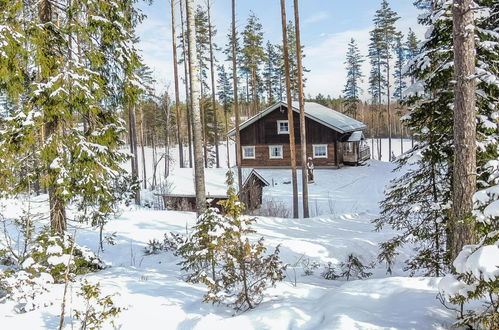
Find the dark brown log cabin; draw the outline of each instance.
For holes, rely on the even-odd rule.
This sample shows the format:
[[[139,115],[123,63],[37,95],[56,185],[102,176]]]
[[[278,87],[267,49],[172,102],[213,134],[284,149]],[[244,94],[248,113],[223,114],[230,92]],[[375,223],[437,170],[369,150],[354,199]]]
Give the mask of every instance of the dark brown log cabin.
[[[369,147],[364,144],[362,131],[367,127],[363,123],[338,112],[316,103],[305,102],[307,149],[307,158],[312,157],[314,166],[319,167],[340,167],[345,164],[356,165],[370,157]],[[287,116],[287,107],[285,103],[278,102],[240,124],[242,167],[290,167],[289,130]],[[293,108],[295,137],[297,157],[297,165],[301,166],[301,152],[298,104],[294,103]],[[231,130],[227,135],[234,136],[236,130]]]

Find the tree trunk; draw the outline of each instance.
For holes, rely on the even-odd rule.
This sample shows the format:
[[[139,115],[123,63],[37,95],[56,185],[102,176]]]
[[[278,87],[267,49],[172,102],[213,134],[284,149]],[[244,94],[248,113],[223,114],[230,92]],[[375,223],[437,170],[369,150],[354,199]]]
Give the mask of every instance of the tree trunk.
[[[132,161],[133,162],[132,169],[132,176],[135,180],[139,180],[139,157],[137,149],[137,124],[135,118],[136,118],[135,113],[135,105],[131,105],[129,110],[130,120],[130,146],[132,149],[132,156],[133,154]],[[139,188],[135,194],[135,204],[140,206],[140,190]]]
[[[225,119],[225,123],[226,141],[226,146],[227,164],[227,168],[230,168],[230,161],[229,144],[229,138],[227,134],[228,130],[229,132],[228,125],[228,114],[226,111],[224,114]]]
[[[238,178],[238,183],[239,191],[242,191],[242,184],[241,155],[240,132],[240,119],[238,101],[238,87],[237,68],[236,55],[237,57],[236,48],[236,4],[235,0],[232,0],[232,54],[233,88],[234,98],[233,96],[235,118],[236,148],[236,162]]]
[[[141,107],[140,112],[140,126],[139,124],[140,129],[140,133],[141,153],[142,162],[143,182],[143,188],[147,190],[147,176],[145,154],[145,145],[144,136],[143,111],[143,107]]]
[[[183,9],[184,7],[182,0],[180,0],[180,6],[182,34],[182,45],[183,53],[184,71],[185,83],[186,105],[187,128],[188,136],[188,141],[189,147],[188,145],[189,157],[189,167],[192,168],[193,166],[192,143],[192,135],[191,112],[191,104],[189,100],[189,96],[190,94],[189,90],[189,85],[188,63],[189,59],[186,55],[188,51],[186,45],[186,33],[184,25]]]
[[[200,88],[200,109],[202,128],[203,151],[204,157],[204,167],[207,168],[208,166],[208,141],[207,134],[206,111],[204,105],[204,99],[203,94],[204,96],[203,88],[203,84],[201,81]]]
[[[138,172],[138,159],[137,142],[136,125],[135,106],[131,105],[129,108],[129,125],[130,145],[132,156],[131,163],[132,161],[132,176],[134,180],[138,180],[139,175]],[[138,189],[135,194],[135,204],[140,206],[140,189]]]
[[[257,76],[256,69],[254,66],[252,69],[252,111],[253,109],[252,114],[254,115],[258,113],[258,102],[259,104],[258,98]]]
[[[187,0],[186,3],[187,25],[188,32],[190,76],[192,113],[194,146],[194,168],[196,195],[196,210],[198,215],[204,212],[206,208],[206,202],[205,185],[202,143],[202,134],[199,92],[199,81],[196,36],[194,15],[193,0]]]
[[[169,165],[170,167],[170,154],[169,156],[170,148],[169,130],[170,124],[170,111],[169,102],[166,103],[168,104],[163,105],[163,110],[165,114],[166,119],[165,132],[165,163],[164,175],[165,179],[169,176],[170,170]]]
[[[288,48],[286,18],[285,0],[281,0],[282,35],[283,37],[283,53],[285,70],[287,103],[288,113],[289,138],[290,146],[290,157],[292,177],[293,201],[293,218],[299,218],[298,201],[297,173],[296,170],[296,161],[295,138],[294,133],[293,112],[291,95],[290,76],[289,59],[288,61],[289,53]]]
[[[387,71],[387,120],[387,124],[389,140],[389,151],[388,149],[389,157],[389,161],[392,161],[392,134],[391,117],[390,96],[390,62],[389,60],[390,56],[388,56],[387,59],[387,67],[386,65]],[[389,54],[390,49],[387,49],[387,54]]]
[[[304,105],[303,77],[302,54],[300,36],[300,24],[299,13],[298,0],[294,0],[295,27],[296,41],[296,48],[298,72],[298,89],[300,109],[300,133],[301,147],[302,187],[303,209],[303,218],[309,218],[308,192],[307,158],[306,124]]]
[[[65,206],[63,201],[57,194],[57,188],[53,182],[48,188],[49,197],[50,217],[51,230],[60,234],[64,233],[66,229],[66,221]],[[54,135],[60,134],[59,121],[59,116],[49,116],[50,119],[45,123],[45,132],[47,139],[54,138]],[[43,0],[40,4],[40,21],[42,25],[49,23],[53,19],[51,2],[47,0]],[[47,161],[46,166],[47,164],[46,170],[50,176],[56,176],[55,170],[50,167],[57,155],[53,155],[51,159]],[[43,45],[42,50],[48,58],[52,53],[50,45],[48,42]],[[42,82],[46,82],[48,80],[44,77],[42,77]]]
[[[214,136],[215,151],[216,165],[217,168],[220,168],[219,149],[218,125],[217,114],[217,107],[215,89],[215,72],[214,65],[213,42],[212,40],[213,36],[213,28],[211,22],[211,1],[209,0],[207,2],[207,6],[209,30],[209,43],[210,59],[211,81],[211,96],[213,116]]]
[[[476,103],[475,59],[474,24],[472,7],[473,0],[453,0],[453,29],[455,73],[454,126],[454,150],[452,209],[452,217],[449,230],[450,240],[449,252],[451,260],[455,259],[464,245],[475,243],[474,222],[472,216],[473,203],[472,198],[476,190],[476,115],[475,111]]]
[[[174,0],[170,0],[171,7],[172,29],[172,42],[173,58],[174,74],[175,96],[175,105],[177,128],[177,139],[179,151],[179,159],[180,167],[183,168],[184,166],[183,144],[181,135],[182,117],[181,119],[180,108],[179,86],[178,75],[177,49],[176,40],[176,28],[175,13]]]

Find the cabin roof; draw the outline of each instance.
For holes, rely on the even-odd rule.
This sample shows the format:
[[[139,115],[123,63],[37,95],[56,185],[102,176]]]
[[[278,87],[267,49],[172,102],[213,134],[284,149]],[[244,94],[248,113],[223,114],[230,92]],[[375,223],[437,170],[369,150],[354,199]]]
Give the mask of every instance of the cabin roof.
[[[305,102],[305,116],[310,119],[341,133],[345,133],[354,131],[363,130],[367,128],[365,124],[339,112],[314,102]],[[287,107],[287,104],[283,102],[277,102],[240,124],[240,130],[241,130],[257,121],[281,106]],[[294,111],[299,113],[299,102],[293,102],[292,107]],[[236,133],[234,128],[227,133],[228,136],[232,136]]]
[[[190,197],[195,196],[194,169],[192,168],[175,168],[173,175],[169,176],[168,181],[168,191],[162,195],[172,197]],[[229,169],[225,168],[205,168],[205,186],[207,198],[226,198],[227,194],[226,175],[228,171],[232,171],[234,176],[234,187],[238,192],[237,176],[237,172],[234,168]],[[262,181],[265,186],[270,186],[269,182],[259,173],[256,170],[247,168],[243,170],[243,186],[246,184],[251,176],[255,176]]]

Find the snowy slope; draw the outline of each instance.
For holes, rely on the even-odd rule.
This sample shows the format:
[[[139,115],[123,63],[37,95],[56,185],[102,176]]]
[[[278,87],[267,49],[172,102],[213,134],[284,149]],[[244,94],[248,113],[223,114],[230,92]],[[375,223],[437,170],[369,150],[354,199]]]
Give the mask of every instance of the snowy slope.
[[[436,299],[438,281],[434,278],[409,278],[403,270],[402,262],[410,252],[409,248],[401,254],[394,268],[394,276],[388,278],[383,265],[376,266],[370,279],[349,281],[341,280],[332,281],[323,279],[320,275],[326,262],[338,263],[351,253],[356,253],[366,263],[374,261],[377,253],[377,245],[394,234],[389,231],[374,232],[370,222],[379,212],[378,203],[383,196],[383,189],[392,176],[392,164],[372,161],[365,167],[346,167],[339,170],[317,170],[315,184],[310,185],[311,212],[320,216],[308,219],[259,218],[255,227],[258,236],[264,236],[268,247],[281,245],[281,260],[291,265],[286,272],[287,278],[275,288],[269,289],[265,300],[257,309],[235,316],[231,310],[223,306],[213,306],[202,302],[204,287],[183,282],[178,264],[179,259],[167,253],[144,257],[143,248],[151,238],[161,239],[165,232],[185,233],[195,222],[195,215],[189,212],[159,211],[129,207],[124,209],[121,215],[106,226],[106,234],[116,233],[117,245],[105,247],[102,259],[112,267],[85,277],[92,282],[100,282],[105,293],[119,292],[120,296],[115,299],[117,305],[126,306],[117,323],[122,325],[122,329],[367,329],[435,329],[448,328],[452,322],[452,313],[442,307]],[[53,329],[57,326],[63,287],[55,284],[48,295],[53,305],[24,314],[15,314],[11,301],[0,305],[0,322],[2,329]],[[265,198],[277,199],[289,205],[291,198],[291,185],[283,183],[289,180],[289,170],[279,170],[272,174],[274,186],[265,188]],[[78,242],[97,251],[98,232],[90,228],[77,228],[72,224],[71,231],[76,230]],[[22,201],[6,201],[6,216],[13,216],[26,206]],[[78,282],[70,286],[70,305],[74,308],[79,305]],[[305,276],[301,261],[321,263],[313,275]],[[47,196],[43,196],[31,207],[43,209],[47,203],[41,203]],[[179,180],[192,180],[189,174]],[[67,318],[67,329],[71,328],[71,320]]]

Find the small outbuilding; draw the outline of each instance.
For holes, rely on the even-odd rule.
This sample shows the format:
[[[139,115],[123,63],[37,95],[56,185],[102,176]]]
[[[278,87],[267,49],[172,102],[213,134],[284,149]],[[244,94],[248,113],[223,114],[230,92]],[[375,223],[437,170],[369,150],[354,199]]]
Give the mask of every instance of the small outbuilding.
[[[207,200],[210,206],[220,208],[218,202],[228,199],[227,191],[226,178],[227,171],[233,171],[235,182],[234,187],[241,201],[246,205],[246,209],[251,211],[258,208],[262,203],[263,188],[270,185],[268,181],[254,169],[245,169],[243,172],[243,179],[242,190],[238,192],[237,175],[236,171],[231,169],[213,168],[205,168],[205,185]],[[175,169],[165,192],[161,194],[166,208],[176,210],[195,210],[196,200],[193,169],[181,168],[183,169]]]

